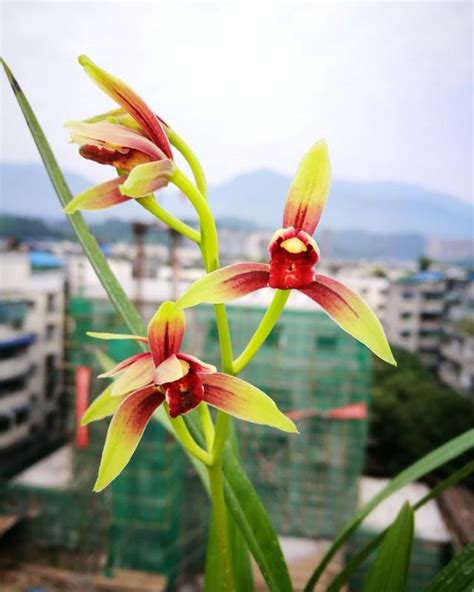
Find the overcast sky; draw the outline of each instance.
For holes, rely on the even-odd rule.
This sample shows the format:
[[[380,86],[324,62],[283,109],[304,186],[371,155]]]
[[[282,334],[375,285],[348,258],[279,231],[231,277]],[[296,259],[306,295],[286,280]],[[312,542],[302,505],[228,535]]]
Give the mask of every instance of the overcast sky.
[[[110,171],[78,157],[62,126],[63,121],[82,118],[111,108],[111,102],[85,76],[75,57],[83,53],[133,86],[198,152],[213,184],[243,172],[264,167],[292,175],[301,155],[317,138],[326,137],[331,150],[334,177],[353,180],[393,180],[417,184],[467,200],[472,197],[472,5],[468,2],[353,2],[266,4],[249,3],[119,2],[16,2],[3,2],[2,53],[27,94],[63,166],[97,181],[110,178]],[[9,89],[2,75],[2,161],[38,161],[38,156]]]

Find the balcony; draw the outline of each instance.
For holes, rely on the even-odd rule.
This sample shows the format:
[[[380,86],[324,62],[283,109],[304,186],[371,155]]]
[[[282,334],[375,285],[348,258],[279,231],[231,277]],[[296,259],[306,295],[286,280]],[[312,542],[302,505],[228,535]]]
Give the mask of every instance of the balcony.
[[[28,352],[25,352],[16,357],[7,359],[0,359],[0,382],[13,379],[20,376],[24,376],[29,373],[31,366],[31,360]]]

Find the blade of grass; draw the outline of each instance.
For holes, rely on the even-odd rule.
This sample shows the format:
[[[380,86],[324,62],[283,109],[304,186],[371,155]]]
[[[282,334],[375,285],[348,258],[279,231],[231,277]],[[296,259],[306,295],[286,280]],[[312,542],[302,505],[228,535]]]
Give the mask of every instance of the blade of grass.
[[[387,531],[387,528],[370,541],[355,555],[347,563],[344,568],[333,580],[328,587],[326,592],[338,592],[346,584],[350,577],[366,560],[381,543]],[[421,499],[413,506],[413,510],[416,511],[430,501],[434,499],[447,488],[457,483],[466,477],[474,471],[474,461],[471,461],[444,480],[436,485],[428,494]]]
[[[369,513],[385,499],[406,485],[424,476],[459,455],[474,447],[474,429],[471,429],[440,447],[436,449],[400,473],[382,490],[364,506],[357,511],[349,522],[338,535],[311,576],[305,587],[304,592],[311,592],[334,555],[356,529]]]
[[[376,558],[372,567],[367,575],[362,592],[401,592],[406,589],[406,585],[410,561],[414,530],[414,512],[407,501],[400,511],[396,519],[388,529],[383,541],[380,551]]]
[[[427,587],[424,592],[472,592],[474,589],[473,580],[474,582],[474,541],[458,552],[448,565],[440,571],[431,583]]]

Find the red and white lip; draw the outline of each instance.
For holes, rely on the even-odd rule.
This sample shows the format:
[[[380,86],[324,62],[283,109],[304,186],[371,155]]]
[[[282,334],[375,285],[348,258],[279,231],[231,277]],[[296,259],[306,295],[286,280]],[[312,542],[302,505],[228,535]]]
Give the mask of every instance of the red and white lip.
[[[314,279],[314,267],[319,259],[319,249],[313,238],[304,231],[298,231],[293,227],[279,229],[275,234],[269,246],[270,264],[269,286],[276,289],[300,289],[310,286]]]

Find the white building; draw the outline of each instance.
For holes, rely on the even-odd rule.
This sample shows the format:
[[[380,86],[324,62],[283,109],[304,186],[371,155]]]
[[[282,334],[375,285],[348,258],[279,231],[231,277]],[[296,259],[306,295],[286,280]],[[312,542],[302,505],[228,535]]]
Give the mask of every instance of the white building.
[[[16,446],[39,438],[43,445],[57,436],[61,421],[58,400],[63,388],[62,374],[64,310],[64,274],[59,259],[47,253],[13,251],[0,253],[0,452],[5,452]]]
[[[421,272],[396,281],[391,284],[389,289],[384,320],[388,339],[392,343],[410,351],[419,354],[424,364],[428,367],[435,368],[438,364],[442,330],[446,303],[445,299],[447,286],[444,276],[438,272]]]

